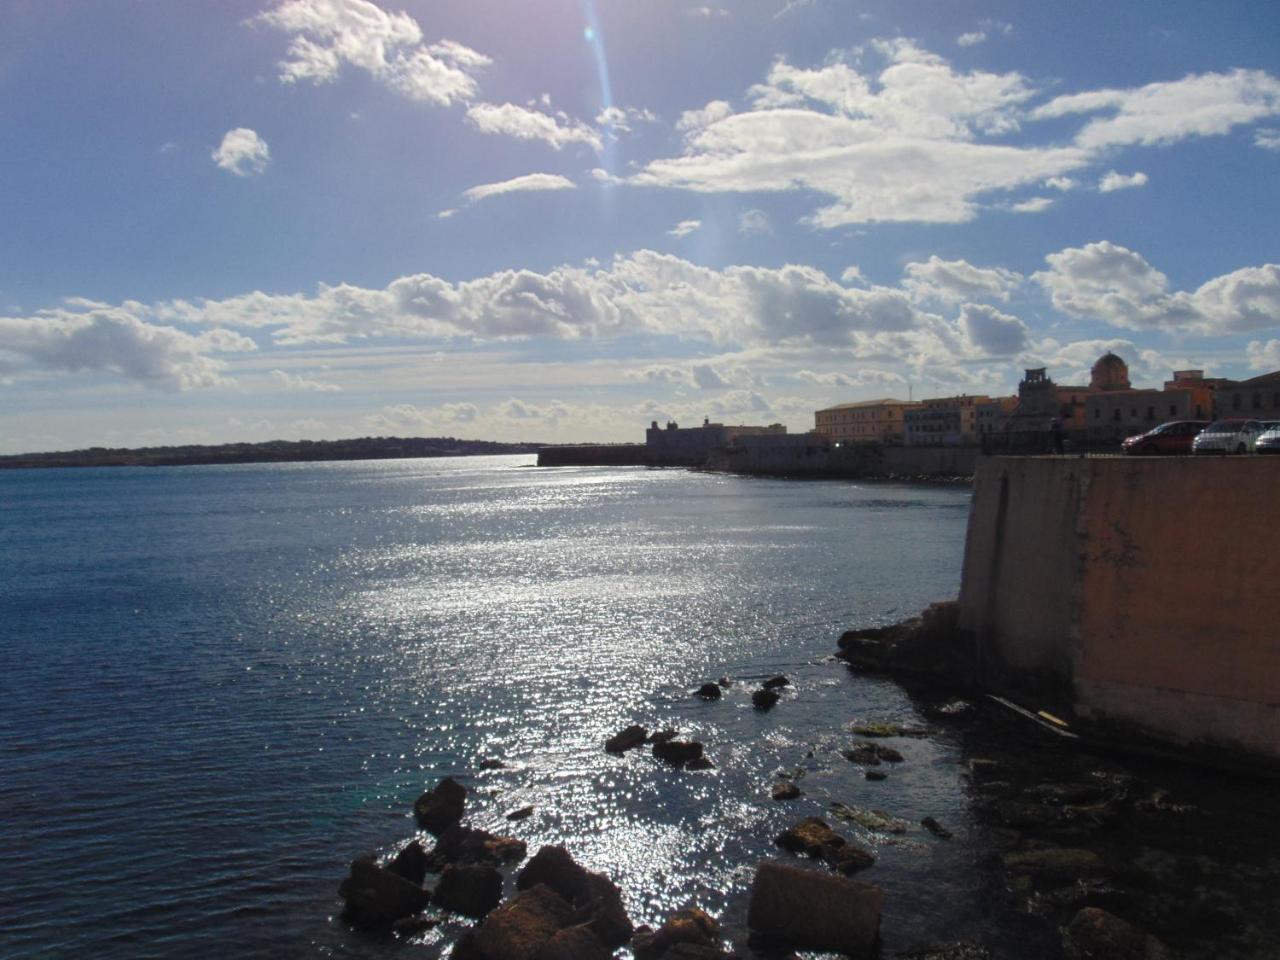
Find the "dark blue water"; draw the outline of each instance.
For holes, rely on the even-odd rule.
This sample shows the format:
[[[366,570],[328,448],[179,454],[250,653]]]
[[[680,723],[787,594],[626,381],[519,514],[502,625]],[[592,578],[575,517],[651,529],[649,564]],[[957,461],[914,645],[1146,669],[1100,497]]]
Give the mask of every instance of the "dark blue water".
[[[408,808],[424,786],[449,773],[473,786],[471,822],[496,830],[509,809],[533,803],[535,816],[509,830],[531,843],[565,842],[580,860],[616,877],[638,922],[694,901],[734,921],[751,868],[783,825],[832,801],[887,803],[837,752],[851,719],[916,720],[913,704],[891,682],[854,679],[825,660],[843,628],[898,619],[956,591],[969,493],[960,489],[791,482],[644,469],[535,469],[520,457],[341,464],[10,472],[0,476],[0,953],[8,957],[343,956],[436,955],[452,933],[449,925],[408,944],[370,940],[337,921],[336,887],[355,853],[389,851],[414,833]],[[862,837],[882,855],[869,877],[894,892],[888,915],[910,918],[900,943],[955,931],[974,907],[962,878],[967,854],[914,833],[905,838]],[[951,746],[918,740],[896,778],[892,813],[913,821],[931,813],[963,830],[967,813]],[[718,769],[697,775],[664,769],[642,752],[612,758],[599,749],[604,736],[632,721],[677,728],[704,741]],[[750,681],[781,671],[796,685],[769,715],[749,708]],[[805,799],[785,810],[767,797],[776,769],[806,766]],[[738,681],[719,704],[691,700],[690,689],[725,674]],[[916,896],[951,877],[954,896],[921,911]],[[483,758],[504,759],[507,769],[476,772]]]

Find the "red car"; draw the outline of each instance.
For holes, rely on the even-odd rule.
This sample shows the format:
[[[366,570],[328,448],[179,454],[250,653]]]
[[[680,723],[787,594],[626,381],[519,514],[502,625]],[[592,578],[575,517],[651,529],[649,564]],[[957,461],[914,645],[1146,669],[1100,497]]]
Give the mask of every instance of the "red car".
[[[1123,452],[1128,455],[1179,454],[1191,454],[1193,439],[1208,425],[1209,421],[1172,421],[1164,423],[1145,433],[1125,439],[1122,444]]]

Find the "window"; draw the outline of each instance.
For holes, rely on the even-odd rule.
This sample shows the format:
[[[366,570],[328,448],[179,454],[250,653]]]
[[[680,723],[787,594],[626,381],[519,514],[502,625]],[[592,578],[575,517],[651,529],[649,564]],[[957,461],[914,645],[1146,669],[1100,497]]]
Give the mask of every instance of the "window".
[[[1113,420],[1117,421],[1117,422],[1121,420],[1121,408],[1114,408],[1113,413]]]
[[[1095,419],[1100,418],[1102,413],[1101,408],[1099,407],[1095,407]]]
[[[1169,412],[1170,416],[1177,416],[1177,408],[1175,404],[1171,404],[1169,408]]]
[[[1232,396],[1232,410],[1240,410],[1242,406],[1242,394],[1237,393]]]
[[[1155,410],[1154,406],[1147,406],[1146,419],[1150,421],[1155,419]]]
[[[1252,398],[1252,409],[1261,409],[1262,405],[1262,399],[1260,393],[1255,393]]]

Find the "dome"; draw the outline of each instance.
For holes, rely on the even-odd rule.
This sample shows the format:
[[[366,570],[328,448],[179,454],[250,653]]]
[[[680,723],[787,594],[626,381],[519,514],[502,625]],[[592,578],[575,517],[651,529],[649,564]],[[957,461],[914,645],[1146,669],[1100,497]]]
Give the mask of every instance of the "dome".
[[[1118,356],[1111,352],[1107,352],[1092,366],[1090,387],[1095,390],[1126,390],[1131,389],[1127,364]]]

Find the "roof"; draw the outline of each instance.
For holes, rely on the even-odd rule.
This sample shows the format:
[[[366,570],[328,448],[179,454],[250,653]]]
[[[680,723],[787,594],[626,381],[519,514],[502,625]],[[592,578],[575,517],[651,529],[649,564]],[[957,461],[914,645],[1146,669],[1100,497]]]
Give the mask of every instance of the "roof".
[[[1276,384],[1280,384],[1280,371],[1275,371],[1241,381],[1224,384],[1224,386],[1232,387],[1237,386],[1259,386]]]
[[[818,410],[818,413],[833,411],[889,405],[910,406],[916,406],[920,403],[889,398],[870,400],[836,405]]]

